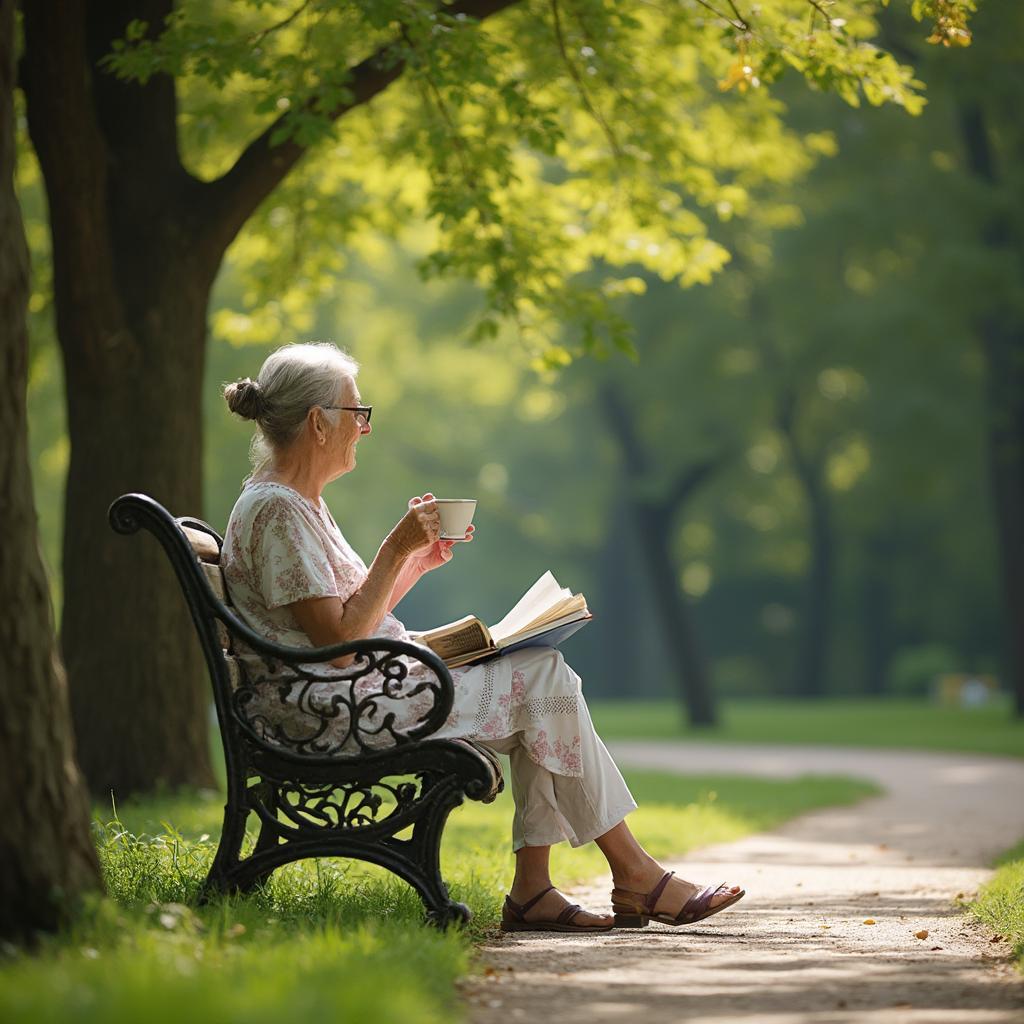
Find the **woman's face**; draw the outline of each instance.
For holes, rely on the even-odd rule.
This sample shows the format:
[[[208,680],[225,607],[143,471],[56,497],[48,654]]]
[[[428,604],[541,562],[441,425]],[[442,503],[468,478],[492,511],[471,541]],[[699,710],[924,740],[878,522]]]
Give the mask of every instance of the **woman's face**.
[[[359,415],[346,409],[333,411],[333,416],[337,418],[337,425],[329,442],[331,446],[338,475],[351,471],[356,465],[356,447],[361,437],[373,429]],[[354,380],[343,378],[338,400],[336,404],[340,406],[357,407],[363,404]]]

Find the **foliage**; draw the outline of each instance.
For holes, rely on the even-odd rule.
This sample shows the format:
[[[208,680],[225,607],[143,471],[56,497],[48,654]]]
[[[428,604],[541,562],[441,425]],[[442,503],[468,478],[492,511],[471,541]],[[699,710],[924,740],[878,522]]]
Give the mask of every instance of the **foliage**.
[[[1017,959],[1019,968],[1024,972],[1024,841],[1004,854],[999,861],[999,866],[994,876],[982,889],[977,900],[970,905],[971,912],[992,929],[1006,941]]]
[[[94,904],[70,933],[46,941],[36,956],[15,955],[0,964],[0,1017],[11,1024],[68,1020],[120,1024],[145,1018],[160,1022],[184,1019],[274,1021],[295,1017],[392,1022],[451,1020],[459,1011],[453,986],[470,968],[471,941],[485,937],[497,923],[502,889],[509,878],[508,825],[511,809],[507,793],[493,806],[468,805],[455,813],[445,838],[445,869],[457,898],[468,900],[478,913],[468,933],[440,933],[421,924],[421,905],[408,887],[379,870],[345,862],[308,862],[278,870],[265,890],[243,899],[225,899],[203,907],[188,906],[210,861],[221,809],[216,793],[162,797],[122,807],[111,823],[96,827],[110,898]],[[730,840],[816,807],[852,802],[872,793],[872,788],[854,780],[815,778],[783,781],[714,777],[672,777],[640,772],[629,779],[643,808],[631,817],[638,833],[658,856],[677,854],[700,843]],[[591,877],[601,869],[596,849],[570,850],[556,847],[555,870],[562,881]]]
[[[968,751],[1024,757],[1024,724],[1011,717],[1007,702],[976,708],[959,708],[898,699],[810,701],[774,699],[723,701],[721,724],[716,729],[701,731],[700,738],[715,742],[806,744]],[[694,734],[686,728],[676,705],[664,701],[592,701],[593,719],[605,739],[675,739]]]
[[[444,6],[424,0],[365,3],[185,0],[160,27],[134,21],[105,63],[111,72],[142,83],[157,73],[174,76],[181,103],[182,148],[188,166],[202,179],[225,174],[249,139],[266,130],[273,145],[295,142],[312,152],[251,221],[232,256],[251,284],[246,309],[224,317],[238,337],[265,338],[285,324],[301,331],[310,302],[329,292],[342,264],[338,250],[374,231],[393,231],[423,218],[435,235],[419,266],[426,276],[457,275],[481,284],[486,305],[473,337],[492,338],[502,317],[514,323],[528,349],[549,366],[562,365],[574,349],[629,348],[629,327],[616,310],[616,297],[643,287],[638,268],[684,285],[708,281],[730,258],[715,226],[755,207],[760,184],[793,181],[815,152],[819,139],[789,131],[773,88],[787,70],[797,72],[815,89],[837,92],[849,105],[893,103],[915,114],[922,109],[921,84],[908,68],[875,43],[880,0],[781,0],[744,10],[693,0],[658,6],[584,0],[513,3],[480,25],[473,0]],[[915,19],[936,19],[940,37],[964,41],[971,0],[919,0],[910,6]],[[401,78],[370,105],[359,105],[366,76],[401,71]]]

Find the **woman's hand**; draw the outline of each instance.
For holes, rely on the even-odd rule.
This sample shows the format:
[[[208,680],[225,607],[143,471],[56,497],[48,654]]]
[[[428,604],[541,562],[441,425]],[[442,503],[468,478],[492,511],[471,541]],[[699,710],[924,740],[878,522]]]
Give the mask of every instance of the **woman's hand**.
[[[409,561],[418,573],[422,574],[440,567],[450,561],[453,556],[452,547],[460,541],[450,540],[443,540],[439,538],[428,546],[415,552],[410,556]],[[411,498],[409,504],[410,512],[431,505],[436,512],[436,505],[433,494],[429,493]],[[470,525],[467,530],[466,541],[471,541],[475,527]],[[438,517],[438,533],[440,529],[440,522]]]
[[[386,538],[385,544],[389,545],[402,560],[419,559],[439,543],[440,519],[434,496],[428,493],[422,497],[418,496],[409,500],[407,512]]]

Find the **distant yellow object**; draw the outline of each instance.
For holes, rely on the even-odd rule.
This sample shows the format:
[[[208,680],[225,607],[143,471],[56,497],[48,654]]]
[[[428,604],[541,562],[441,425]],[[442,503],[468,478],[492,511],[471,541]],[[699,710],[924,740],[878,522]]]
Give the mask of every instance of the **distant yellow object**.
[[[950,673],[939,677],[937,681],[936,694],[939,703],[946,706],[976,707],[989,703],[997,695],[999,688],[997,680],[994,676],[964,673]]]

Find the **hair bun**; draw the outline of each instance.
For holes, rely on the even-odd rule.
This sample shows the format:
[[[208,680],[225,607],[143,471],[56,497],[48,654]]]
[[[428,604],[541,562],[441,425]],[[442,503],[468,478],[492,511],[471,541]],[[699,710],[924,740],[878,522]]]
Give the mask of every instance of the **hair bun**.
[[[264,399],[262,389],[258,381],[254,381],[250,378],[245,378],[239,381],[227,385],[224,390],[224,395],[230,411],[248,420],[258,419],[264,411]]]

